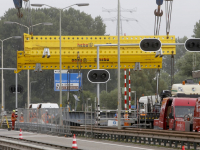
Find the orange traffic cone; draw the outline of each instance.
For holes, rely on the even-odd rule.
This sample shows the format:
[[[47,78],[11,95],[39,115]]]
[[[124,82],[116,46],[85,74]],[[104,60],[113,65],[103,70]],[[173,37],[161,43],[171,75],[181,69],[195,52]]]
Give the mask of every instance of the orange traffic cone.
[[[77,149],[78,149],[76,139],[75,133],[73,137],[72,148]]]
[[[185,150],[184,144],[182,147],[182,150]]]
[[[23,139],[22,134],[21,128],[20,127],[19,139]]]

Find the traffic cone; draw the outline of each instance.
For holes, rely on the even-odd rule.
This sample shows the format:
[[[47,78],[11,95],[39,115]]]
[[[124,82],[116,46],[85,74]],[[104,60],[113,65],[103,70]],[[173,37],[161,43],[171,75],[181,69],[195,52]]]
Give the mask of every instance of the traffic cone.
[[[73,137],[72,148],[77,149],[78,149],[76,139],[75,133]]]
[[[19,139],[23,139],[21,128],[20,127]]]
[[[182,150],[185,150],[184,144],[182,147]]]

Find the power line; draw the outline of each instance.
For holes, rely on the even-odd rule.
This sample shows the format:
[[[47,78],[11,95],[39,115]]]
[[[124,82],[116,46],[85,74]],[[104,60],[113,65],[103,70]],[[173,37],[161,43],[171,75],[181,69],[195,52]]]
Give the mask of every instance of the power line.
[[[138,22],[136,19],[132,18],[126,18],[121,15],[121,12],[130,12],[130,13],[138,11],[137,10],[137,8],[131,9],[125,9],[121,7],[120,10],[120,20],[121,24],[120,35],[123,35],[123,32],[122,21],[127,21],[127,22],[131,21],[135,21]],[[102,8],[102,11],[105,12],[111,13],[112,12],[118,12],[118,9],[117,8],[113,9],[108,9]],[[117,17],[114,17],[110,18],[102,19],[105,21],[113,21],[111,22],[117,21]],[[116,27],[116,35],[118,35],[118,29],[117,31],[118,27],[118,24]]]

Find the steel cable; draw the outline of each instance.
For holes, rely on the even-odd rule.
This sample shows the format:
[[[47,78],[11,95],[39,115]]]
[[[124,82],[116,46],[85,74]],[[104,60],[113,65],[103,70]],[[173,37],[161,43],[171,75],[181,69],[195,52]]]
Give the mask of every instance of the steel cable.
[[[166,34],[168,39],[169,37],[167,36],[169,36],[171,21],[171,16],[172,12],[173,0],[166,0],[165,3],[166,17]]]

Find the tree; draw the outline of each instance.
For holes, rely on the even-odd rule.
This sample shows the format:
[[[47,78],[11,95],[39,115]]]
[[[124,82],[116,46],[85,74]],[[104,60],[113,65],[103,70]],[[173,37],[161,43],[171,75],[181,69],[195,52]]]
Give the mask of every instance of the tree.
[[[200,36],[200,20],[197,22],[196,23],[193,30],[194,34],[193,37],[195,38],[199,38]]]
[[[163,70],[169,74],[171,74],[171,55],[165,55],[163,58]],[[183,46],[177,46],[176,49],[176,55],[174,57],[174,64],[176,64],[179,58],[180,59],[186,52],[185,47]],[[176,39],[176,43],[186,43],[184,42],[188,39],[187,38],[185,35],[183,38],[179,38],[179,37]],[[175,70],[175,72],[176,74],[177,70]]]
[[[102,20],[100,16],[93,18],[89,15],[83,12],[71,8],[62,12],[62,35],[105,35],[105,25]],[[52,102],[59,103],[59,92],[55,92],[53,88],[54,86],[54,74],[53,70],[45,70],[41,73],[35,73],[32,69],[30,72],[30,81],[37,81],[37,83],[32,84],[31,99],[32,103],[45,102]],[[33,27],[33,35],[59,35],[59,11],[52,9],[32,9],[32,25],[39,23],[44,22],[50,22],[54,24],[51,26],[43,26],[41,25]],[[27,29],[16,24],[10,25],[5,25],[4,21],[18,22],[27,26],[31,25],[27,20],[29,19],[27,13],[24,9],[20,9],[24,15],[23,18],[19,19],[16,14],[16,9],[10,9],[1,17],[0,24],[0,39],[4,39],[8,37],[19,35],[23,36],[23,33],[27,33]],[[23,50],[23,40],[9,40],[4,43],[4,68],[16,68],[16,50]],[[15,108],[15,95],[10,93],[8,89],[10,85],[15,84],[15,74],[11,71],[4,71],[5,87],[5,97],[6,101],[5,104],[5,108],[10,110]],[[27,75],[26,71],[21,71],[18,75],[18,83],[24,87],[24,92],[18,95],[18,107],[24,107],[27,100]],[[72,94],[76,94],[76,92],[70,92],[70,96],[72,104],[74,105],[74,99]],[[63,106],[65,106],[66,100],[66,92],[63,92]],[[82,71],[83,75],[87,74],[87,70]],[[81,109],[79,104],[77,109]],[[76,72],[75,70],[70,71]],[[93,89],[91,88],[85,90]]]
[[[177,61],[176,68],[178,71],[177,75],[181,76],[185,76],[190,77],[192,76],[193,66],[193,61],[194,63],[193,57],[194,53],[196,56],[196,67],[194,68],[200,68],[200,64],[199,66],[200,60],[200,54],[198,53],[196,53],[187,52],[184,56]]]

